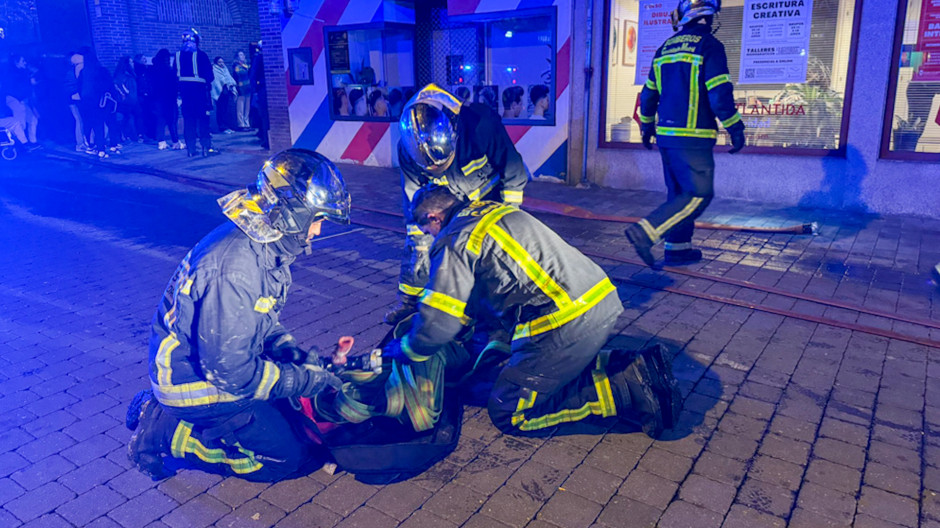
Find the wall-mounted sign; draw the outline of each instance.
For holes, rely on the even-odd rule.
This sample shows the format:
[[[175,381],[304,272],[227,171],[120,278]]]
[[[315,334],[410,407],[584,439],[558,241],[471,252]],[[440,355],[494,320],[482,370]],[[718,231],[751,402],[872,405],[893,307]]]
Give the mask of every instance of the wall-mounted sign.
[[[289,69],[290,84],[295,85],[310,85],[314,84],[313,69],[313,60],[312,49],[308,47],[287,49]]]
[[[917,39],[915,51],[923,54],[917,58],[922,60],[915,70],[912,81],[940,81],[940,0],[923,0],[918,28]]]
[[[346,73],[350,72],[350,60],[348,34],[346,31],[334,31],[328,33],[328,41],[330,61],[331,73]]]
[[[760,84],[805,83],[806,79],[813,6],[813,0],[754,1],[745,0],[741,45],[739,78],[736,84]]]

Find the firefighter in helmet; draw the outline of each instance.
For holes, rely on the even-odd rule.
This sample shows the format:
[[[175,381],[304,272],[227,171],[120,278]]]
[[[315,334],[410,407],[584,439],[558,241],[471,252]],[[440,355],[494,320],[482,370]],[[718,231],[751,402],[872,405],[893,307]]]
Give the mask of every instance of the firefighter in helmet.
[[[212,146],[209,125],[209,116],[212,109],[211,94],[211,87],[214,77],[212,65],[207,54],[199,48],[200,36],[193,28],[183,32],[181,48],[176,53],[176,65],[181,103],[181,111],[184,122],[184,134],[188,155],[192,157],[201,154],[196,148],[197,135],[202,148],[201,155],[206,156],[219,153]]]
[[[386,314],[385,321],[393,325],[415,309],[428,277],[428,249],[433,238],[418,227],[411,215],[411,204],[415,191],[429,183],[447,186],[458,198],[473,201],[487,199],[517,206],[522,203],[524,187],[528,179],[526,168],[498,115],[486,105],[477,102],[462,106],[460,99],[434,84],[430,84],[421,90],[405,105],[399,122],[401,134],[398,150],[402,179],[403,205],[407,231],[406,246],[402,261],[399,286],[399,304]]]
[[[724,46],[713,34],[713,22],[721,7],[721,0],[681,0],[672,15],[673,28],[679,32],[664,42],[655,54],[649,76],[640,96],[640,116],[643,145],[650,150],[654,136],[661,155],[668,194],[667,201],[624,232],[646,264],[652,267],[656,263],[651,248],[664,239],[666,264],[684,264],[701,260],[702,252],[692,247],[694,223],[713,199],[714,160],[712,151],[718,135],[717,119],[730,135],[733,147],[728,151],[735,154],[745,146],[744,124],[735,106]]]
[[[139,392],[128,408],[127,426],[135,431],[128,445],[129,457],[138,469],[156,479],[173,474],[163,464],[164,457],[178,458],[207,471],[266,481],[280,479],[298,469],[313,452],[292,427],[292,411],[284,412],[284,398],[313,396],[329,387],[339,388],[340,380],[323,368],[316,351],[304,352],[278,320],[291,282],[290,265],[319,233],[323,219],[342,224],[349,223],[350,199],[343,178],[332,163],[316,152],[293,148],[277,154],[264,163],[253,186],[224,195],[218,202],[230,221],[218,227],[196,245],[183,260],[168,285],[152,322],[149,361],[151,390]]]
[[[660,346],[635,354],[619,351],[602,351],[623,309],[615,287],[600,267],[530,214],[500,202],[460,200],[446,187],[428,186],[416,193],[411,215],[420,228],[434,238],[430,253],[430,277],[420,301],[418,314],[408,334],[384,347],[382,356],[419,364],[432,359],[468,325],[489,311],[510,324],[513,335],[508,363],[499,373],[487,403],[490,418],[501,431],[519,434],[541,434],[557,425],[592,418],[616,416],[643,423],[643,430],[653,437],[674,426],[682,404],[671,369],[671,359]]]

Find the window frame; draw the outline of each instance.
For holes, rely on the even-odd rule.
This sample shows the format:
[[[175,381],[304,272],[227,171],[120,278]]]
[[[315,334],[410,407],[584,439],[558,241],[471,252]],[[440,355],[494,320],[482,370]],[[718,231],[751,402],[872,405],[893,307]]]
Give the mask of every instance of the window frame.
[[[549,27],[551,32],[550,43],[552,51],[552,63],[550,89],[551,104],[552,110],[551,119],[518,119],[514,118],[508,121],[503,121],[504,126],[530,126],[541,127],[556,126],[558,120],[556,83],[559,66],[558,61],[558,47],[557,42],[558,24],[557,5],[506,11],[477,13],[447,16],[448,20],[455,23],[485,23],[512,18],[528,18],[540,16],[548,16],[551,21]],[[570,63],[563,66],[570,67]],[[563,116],[566,121],[568,116]],[[432,79],[432,83],[438,81]],[[484,47],[488,44],[484,42]]]
[[[416,30],[414,25],[410,24],[391,22],[372,22],[368,23],[327,26],[323,26],[324,52],[326,63],[326,76],[328,109],[330,118],[334,121],[367,122],[382,122],[389,123],[399,121],[400,117],[390,116],[386,117],[370,116],[341,116],[334,113],[332,100],[334,87],[332,83],[332,67],[329,44],[329,33],[334,32],[365,30],[404,30],[410,33],[412,44],[412,64],[415,75],[414,82],[417,83],[417,65],[415,49],[416,43]],[[417,90],[417,85],[411,85]],[[368,93],[362,96],[367,97]]]
[[[851,114],[856,66],[857,48],[859,38],[863,1],[856,0],[855,11],[853,15],[853,25],[849,48],[849,54],[847,66],[845,94],[843,98],[843,111],[840,126],[840,143],[838,149],[817,149],[794,147],[769,147],[747,146],[744,152],[751,154],[760,154],[817,157],[845,157],[848,144],[849,121]],[[604,0],[604,21],[602,59],[601,65],[600,110],[598,136],[598,148],[633,150],[643,148],[642,143],[615,142],[606,140],[609,56],[609,46],[611,17],[609,16],[612,0]],[[729,151],[732,145],[716,145],[717,151],[724,152]],[[722,133],[724,128],[718,127]]]
[[[880,159],[908,161],[935,162],[940,161],[940,153],[897,151],[890,150],[891,136],[893,129],[895,105],[897,95],[898,79],[900,68],[900,58],[907,11],[907,0],[899,0],[895,29],[888,81],[887,99],[884,113],[879,155]]]

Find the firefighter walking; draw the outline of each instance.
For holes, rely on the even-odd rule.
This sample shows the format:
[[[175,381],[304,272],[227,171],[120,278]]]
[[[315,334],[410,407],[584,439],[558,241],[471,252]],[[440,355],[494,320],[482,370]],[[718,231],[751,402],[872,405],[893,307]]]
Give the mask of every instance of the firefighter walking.
[[[428,187],[416,193],[411,214],[422,231],[436,237],[431,248],[430,280],[420,298],[419,313],[409,333],[385,348],[382,355],[406,362],[426,362],[475,318],[491,313],[512,326],[511,358],[498,376],[489,397],[488,410],[493,423],[504,432],[537,434],[560,424],[580,421],[588,418],[616,416],[639,420],[648,434],[655,436],[674,425],[681,403],[671,371],[671,360],[657,347],[640,354],[601,352],[623,309],[615,287],[600,267],[531,215],[516,207],[490,201],[462,202],[445,187]]]
[[[744,125],[735,106],[725,51],[721,42],[713,36],[713,18],[720,10],[720,0],[681,0],[672,15],[673,28],[679,31],[661,46],[655,54],[649,76],[641,93],[640,116],[643,145],[651,150],[654,135],[661,155],[668,196],[667,201],[637,223],[626,229],[625,234],[645,263],[652,267],[657,265],[651,249],[661,241],[665,241],[665,262],[672,265],[692,263],[701,260],[702,252],[692,246],[694,223],[713,199],[714,164],[713,149],[718,135],[717,118],[730,135],[733,146],[729,152],[736,153],[745,146]]]
[[[419,228],[411,216],[411,203],[416,190],[429,183],[447,186],[459,198],[474,201],[488,199],[519,206],[523,200],[523,191],[528,179],[527,171],[499,116],[486,105],[477,102],[462,106],[458,98],[434,84],[429,84],[415,95],[404,107],[400,121],[401,136],[398,151],[402,180],[403,206],[407,232],[399,280],[399,303],[386,314],[385,321],[393,325],[414,311],[428,278],[428,250],[433,238]]]

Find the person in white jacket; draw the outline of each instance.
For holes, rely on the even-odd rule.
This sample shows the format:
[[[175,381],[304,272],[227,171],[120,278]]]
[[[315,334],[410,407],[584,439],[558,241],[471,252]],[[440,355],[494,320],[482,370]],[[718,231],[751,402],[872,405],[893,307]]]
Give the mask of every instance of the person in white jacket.
[[[220,131],[226,134],[230,134],[238,128],[236,102],[238,93],[236,82],[226,66],[223,58],[218,56],[213,59],[213,67],[214,79],[211,85],[211,94],[216,110],[217,123]]]

